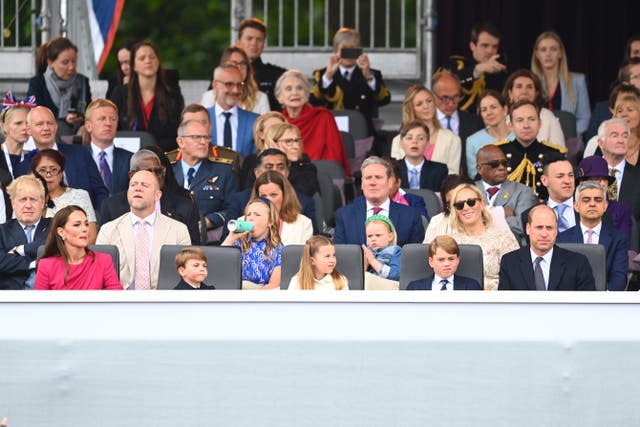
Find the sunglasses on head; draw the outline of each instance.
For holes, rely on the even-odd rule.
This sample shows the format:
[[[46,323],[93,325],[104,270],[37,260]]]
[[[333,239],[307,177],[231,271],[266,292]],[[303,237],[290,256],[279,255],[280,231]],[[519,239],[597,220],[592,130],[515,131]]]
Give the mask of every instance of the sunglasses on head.
[[[476,204],[480,199],[478,198],[470,198],[468,199],[456,202],[453,203],[453,207],[454,206],[456,210],[462,210],[464,207],[465,203],[470,207],[474,207]]]
[[[500,167],[498,166],[508,167],[508,162],[505,158],[501,160],[495,160],[480,164],[483,166],[487,166],[493,169]]]

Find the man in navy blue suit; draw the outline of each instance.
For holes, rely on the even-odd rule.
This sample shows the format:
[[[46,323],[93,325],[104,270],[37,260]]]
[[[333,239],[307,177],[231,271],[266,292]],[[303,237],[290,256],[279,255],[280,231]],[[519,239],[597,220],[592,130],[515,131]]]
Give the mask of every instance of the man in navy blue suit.
[[[606,224],[602,220],[607,207],[606,189],[597,182],[589,181],[583,181],[578,185],[575,195],[574,207],[580,218],[579,224],[561,233],[558,237],[558,243],[574,243],[599,244],[605,247],[606,264],[607,289],[611,291],[624,291],[627,283],[627,274],[629,239],[624,233]]]
[[[400,145],[405,153],[405,157],[398,161],[399,170],[403,188],[418,189],[429,189],[435,192],[439,192],[443,181],[447,177],[448,173],[447,165],[442,163],[424,159],[424,153],[429,140],[429,131],[425,124],[417,121],[412,121],[402,126],[400,133],[401,138]]]
[[[572,252],[555,246],[558,231],[556,214],[549,206],[541,204],[532,208],[529,212],[526,228],[526,232],[529,237],[530,245],[503,255],[500,263],[499,282],[498,290],[583,291],[595,290],[595,282],[591,267],[587,259],[584,255]]]
[[[481,286],[476,280],[455,274],[460,262],[460,253],[459,248],[455,240],[449,236],[442,235],[433,239],[429,246],[429,254],[428,263],[435,273],[425,278],[416,280],[408,283],[407,290],[430,290],[437,291],[482,290]]]
[[[84,189],[89,193],[94,209],[98,211],[102,202],[109,196],[109,192],[104,185],[97,168],[89,152],[83,146],[67,144],[57,144],[56,140],[57,124],[52,112],[47,107],[39,106],[34,108],[29,112],[27,120],[27,127],[29,134],[33,137],[37,150],[32,150],[16,168],[14,172],[16,177],[23,175],[29,172],[33,155],[39,150],[48,148],[57,150],[65,156],[65,164],[64,179],[69,187]]]
[[[289,175],[289,162],[285,153],[275,148],[269,148],[262,151],[258,156],[257,160],[258,164],[254,171],[256,177],[269,170],[277,171],[286,177]],[[226,201],[224,209],[227,221],[244,215],[244,208],[250,199],[252,188],[248,188],[244,190],[233,194]],[[318,231],[315,210],[315,205],[313,199],[303,194],[296,190],[296,194],[301,205],[301,214],[306,215],[312,222],[315,235]],[[225,226],[223,233],[223,238],[229,233]]]
[[[239,107],[240,99],[243,89],[243,84],[240,70],[233,64],[223,64],[214,69],[213,89],[215,90],[216,98],[214,106],[208,108],[211,124],[211,130],[212,144],[230,148],[244,156],[255,153],[255,145],[253,139],[253,125],[258,115],[252,112],[247,111]]]
[[[104,184],[112,195],[128,190],[128,177],[129,165],[132,154],[131,152],[113,145],[118,126],[118,113],[117,106],[111,101],[99,98],[91,102],[85,112],[85,128],[90,135],[91,141],[88,149],[99,171]]]
[[[236,181],[232,167],[228,164],[214,162],[209,160],[210,142],[209,129],[207,125],[197,120],[190,120],[181,124],[178,129],[177,143],[180,149],[181,159],[173,165],[174,174],[179,185],[190,191],[194,197],[200,212],[205,221],[207,230],[213,230],[224,225],[227,219],[223,211],[225,200],[236,191]]]
[[[369,216],[376,214],[384,215],[390,218],[396,228],[398,245],[402,246],[407,243],[422,243],[425,233],[420,213],[417,209],[391,201],[389,195],[393,180],[393,174],[391,166],[386,160],[376,156],[371,156],[364,161],[361,167],[363,196],[356,198],[353,203],[338,210],[336,214],[336,226],[333,240],[337,244],[366,244],[365,221]]]
[[[37,255],[37,248],[44,244],[48,231],[50,218],[42,218],[44,207],[45,190],[43,184],[38,178],[31,176],[22,176],[13,181],[7,189],[16,218],[0,225],[0,289],[18,290],[27,289],[33,289],[35,274],[35,262]]]

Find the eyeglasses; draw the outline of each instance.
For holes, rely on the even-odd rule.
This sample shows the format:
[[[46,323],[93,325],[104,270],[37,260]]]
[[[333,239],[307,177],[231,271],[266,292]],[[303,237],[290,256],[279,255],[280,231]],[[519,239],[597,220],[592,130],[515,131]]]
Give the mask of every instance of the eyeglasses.
[[[493,169],[495,169],[501,166],[506,167],[504,168],[508,167],[508,162],[505,158],[501,160],[495,160],[484,163],[481,163],[481,166],[487,166]]]
[[[445,103],[451,103],[449,102],[457,103],[460,101],[461,97],[458,95],[452,97],[448,96],[440,96],[436,94],[435,96],[441,101]]]
[[[49,168],[45,168],[43,167],[36,170],[37,173],[44,177],[45,176],[49,175],[50,176],[56,176],[60,174],[61,170],[60,168],[55,167]]]
[[[244,61],[227,61],[233,64],[238,67],[241,67],[246,68],[248,66],[248,62]]]
[[[203,141],[208,143],[211,142],[212,139],[210,135],[183,135],[182,138],[188,138],[193,140],[194,141],[199,142],[203,142]]]
[[[474,207],[479,200],[481,199],[477,198],[470,198],[468,199],[456,202],[453,203],[453,207],[454,206],[456,210],[460,211],[464,209],[465,202],[469,207]]]
[[[244,82],[237,82],[239,83],[231,82],[225,82],[218,80],[215,81],[222,84],[223,84],[227,90],[231,90],[235,88],[241,90],[242,90],[244,86]]]
[[[302,140],[301,138],[290,138],[286,139],[279,139],[275,141],[283,144],[287,146],[291,146],[295,144],[299,144],[303,141]]]

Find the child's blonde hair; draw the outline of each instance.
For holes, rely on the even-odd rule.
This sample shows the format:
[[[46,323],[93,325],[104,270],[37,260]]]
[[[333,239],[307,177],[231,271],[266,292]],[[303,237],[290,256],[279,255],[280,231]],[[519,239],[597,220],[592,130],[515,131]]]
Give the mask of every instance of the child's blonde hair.
[[[315,290],[314,280],[314,276],[311,258],[314,257],[320,248],[326,246],[335,246],[331,239],[321,235],[313,236],[306,241],[303,251],[300,264],[300,268],[296,276],[300,290]],[[347,280],[345,276],[340,274],[335,268],[331,275],[336,290],[342,290],[346,285]]]
[[[378,215],[373,215],[368,218],[365,222],[365,231],[368,224],[371,223],[377,223],[385,225],[388,231],[393,234],[393,238],[389,245],[397,245],[397,234],[394,226],[391,220],[387,216],[376,214]]]

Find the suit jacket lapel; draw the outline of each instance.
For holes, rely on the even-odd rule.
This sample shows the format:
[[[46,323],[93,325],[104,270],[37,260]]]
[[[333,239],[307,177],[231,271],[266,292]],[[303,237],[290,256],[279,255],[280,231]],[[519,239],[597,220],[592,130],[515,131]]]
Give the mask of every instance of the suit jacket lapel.
[[[557,290],[559,284],[563,273],[564,269],[565,260],[558,255],[558,248],[554,245],[554,251],[551,262],[547,289],[550,291],[553,290]]]
[[[521,262],[520,268],[522,275],[523,283],[527,284],[529,290],[536,290],[535,284],[535,280],[533,268],[533,264],[530,256],[529,247],[524,247],[521,250],[520,264]]]
[[[128,286],[133,279],[135,268],[135,248],[133,232],[133,228],[129,213],[121,217],[117,225],[117,234],[121,240],[121,245],[117,245],[122,254],[125,261],[124,265],[128,267],[129,283],[123,283],[123,285]]]
[[[25,234],[24,230],[20,224],[17,220],[13,220],[11,226],[10,230],[11,238],[13,239],[19,244],[26,244],[27,242],[26,234]]]
[[[236,151],[240,153],[244,153],[244,144],[245,136],[244,138],[245,125],[246,117],[242,110],[238,106],[237,110],[238,116],[238,123],[236,131]]]

